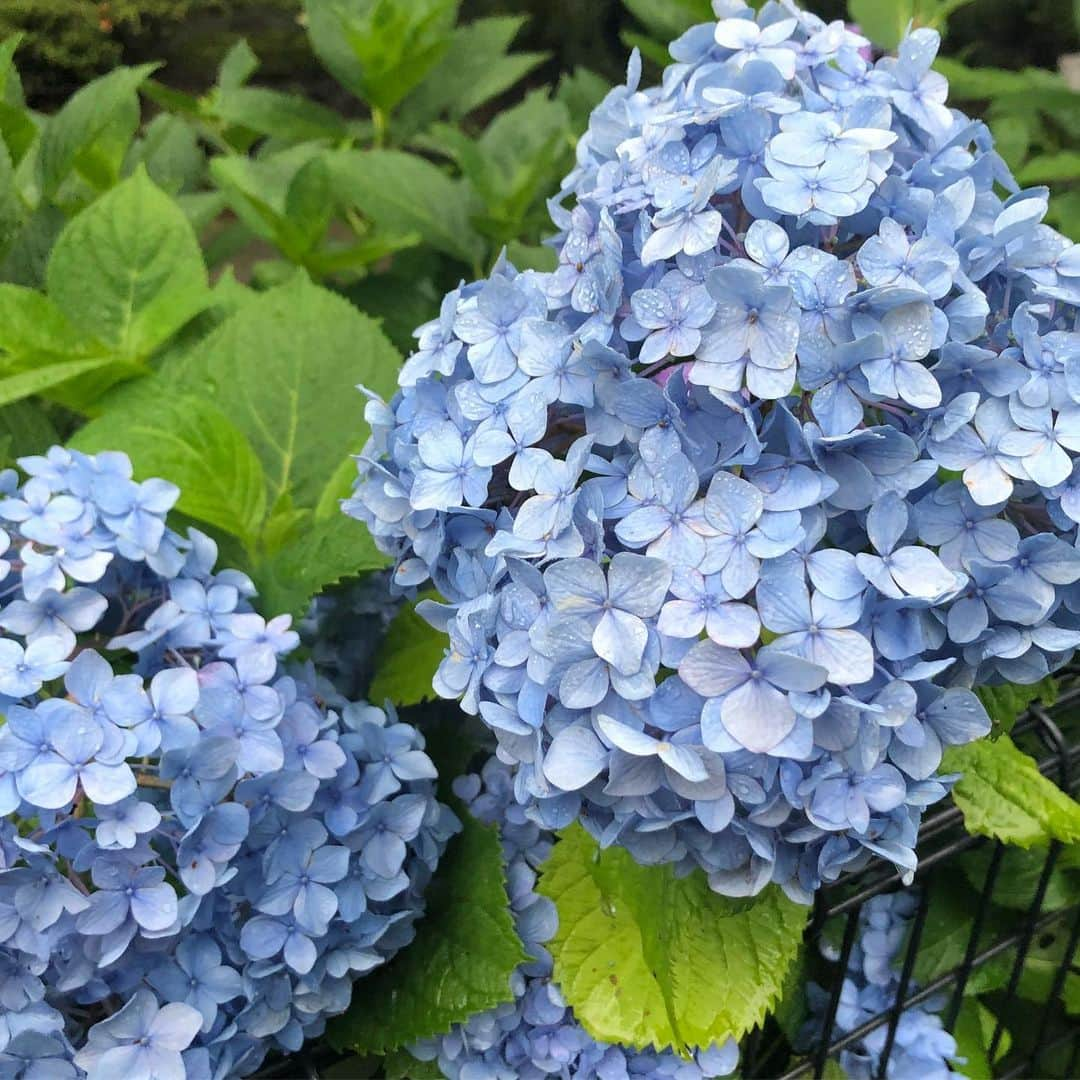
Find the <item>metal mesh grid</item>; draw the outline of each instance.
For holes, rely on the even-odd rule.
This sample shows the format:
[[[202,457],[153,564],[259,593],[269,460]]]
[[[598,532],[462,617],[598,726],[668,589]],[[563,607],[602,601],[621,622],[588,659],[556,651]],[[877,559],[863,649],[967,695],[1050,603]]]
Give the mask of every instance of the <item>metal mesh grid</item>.
[[[887,1031],[877,1076],[885,1077],[900,1017],[904,1009],[946,993],[948,1001],[941,1015],[947,1030],[953,1031],[971,974],[998,957],[1008,956],[1012,962],[1007,984],[995,1003],[999,1016],[1014,1002],[1031,944],[1050,929],[1069,926],[1064,958],[1054,974],[1048,998],[1033,1018],[1034,1035],[1017,1051],[1008,1053],[994,1070],[998,1078],[1047,1076],[1044,1066],[1050,1054],[1067,1055],[1063,1069],[1054,1069],[1056,1076],[1075,1077],[1080,1063],[1080,1023],[1071,1024],[1064,1032],[1050,1032],[1053,1004],[1060,1001],[1068,974],[1080,974],[1080,965],[1071,962],[1080,941],[1080,894],[1062,909],[1043,911],[1047,888],[1062,849],[1056,842],[1047,848],[1031,903],[1014,921],[1007,934],[986,934],[986,926],[1006,849],[1003,844],[964,833],[961,811],[948,801],[926,815],[919,832],[919,864],[915,883],[922,891],[900,962],[900,981],[894,1006],[872,1017],[853,1030],[830,1041],[849,958],[855,943],[861,907],[873,897],[903,887],[899,873],[875,867],[822,889],[817,896],[807,943],[816,951],[827,925],[843,920],[838,956],[830,983],[828,1008],[817,1044],[792,1067],[780,1056],[778,1070],[776,1046],[766,1046],[760,1029],[743,1045],[743,1076],[791,1080],[824,1076],[828,1058],[859,1043],[867,1034],[884,1027]],[[915,989],[911,979],[935,883],[934,869],[979,846],[990,851],[988,868],[975,906],[962,962]],[[1080,742],[1069,743],[1061,729],[1062,722],[1080,712],[1080,681],[1071,679],[1051,709],[1035,705],[1015,725],[1012,736],[1034,751],[1039,744],[1039,770],[1072,795],[1080,784]],[[987,1059],[996,1060],[1006,1030],[999,1019],[987,1044]]]
[[[1080,964],[1070,962],[1080,944],[1080,894],[1058,910],[1044,911],[1045,894],[1062,849],[1057,843],[1047,847],[1031,903],[1012,920],[1007,933],[987,933],[988,919],[1006,850],[1003,844],[966,834],[959,809],[948,800],[926,814],[918,836],[919,865],[915,883],[922,890],[901,961],[900,980],[895,1004],[846,1034],[830,1040],[823,1035],[809,1051],[794,1058],[789,1043],[767,1024],[743,1040],[740,1073],[742,1077],[793,1080],[825,1076],[828,1060],[879,1028],[887,1028],[877,1076],[885,1077],[902,1011],[944,993],[948,1000],[941,1015],[946,1028],[953,1031],[971,974],[1000,957],[1011,957],[1009,980],[995,1003],[999,1015],[1015,1000],[1024,966],[1033,942],[1050,929],[1068,926],[1063,962],[1053,975],[1047,1002],[1032,1016],[1033,1035],[996,1063],[995,1076],[1000,1080],[1051,1075],[1043,1067],[1052,1055],[1058,1060],[1053,1076],[1076,1077],[1080,1066],[1080,1022],[1059,1031],[1052,1030],[1053,1002],[1060,1000],[1068,974],[1080,975]],[[934,874],[962,853],[982,847],[989,853],[988,866],[972,917],[962,962],[915,989],[912,975],[934,887]],[[828,1010],[821,1031],[832,1032],[846,968],[856,940],[860,909],[871,898],[903,887],[900,874],[878,863],[819,891],[808,933],[808,947],[816,953],[826,928],[842,920],[838,958],[830,969]],[[1016,724],[1011,735],[1038,758],[1040,771],[1073,795],[1080,786],[1080,740],[1066,738],[1061,727],[1076,727],[1080,718],[1080,676],[1070,677],[1052,708],[1032,707]],[[259,1076],[314,1079],[345,1073],[331,1068],[337,1058],[327,1048],[312,1046],[302,1053],[268,1063]],[[987,1046],[988,1059],[995,1060],[1005,1034],[999,1020]]]

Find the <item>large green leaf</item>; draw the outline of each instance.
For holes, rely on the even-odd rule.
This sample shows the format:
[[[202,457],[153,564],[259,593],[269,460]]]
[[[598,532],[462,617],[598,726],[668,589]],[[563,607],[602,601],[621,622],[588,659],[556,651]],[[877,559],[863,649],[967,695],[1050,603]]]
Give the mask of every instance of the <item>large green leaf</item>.
[[[954,800],[963,813],[967,832],[993,837],[1026,848],[1056,839],[1066,843],[1080,842],[1080,805],[1040,773],[1034,760],[1015,746],[1006,734],[993,741],[983,739],[961,746],[947,748],[942,764],[942,771],[963,774],[953,790]]]
[[[181,209],[140,170],[95,202],[70,222],[57,240],[47,265],[48,293],[75,327],[93,336],[125,360],[144,360],[208,302],[207,274],[195,233]]]
[[[297,508],[313,508],[341,459],[364,443],[363,398],[353,387],[360,383],[386,395],[394,388],[401,357],[374,323],[340,296],[314,285],[301,272],[286,284],[256,297],[241,307],[192,352],[167,364],[169,378],[197,393],[213,393],[216,404],[248,438],[262,462],[268,481],[271,507],[285,495]]]
[[[291,613],[299,617],[305,613],[312,597],[327,587],[351,576],[387,565],[388,559],[378,551],[366,527],[361,523],[339,512],[331,517],[303,525],[297,537],[256,565],[254,576],[264,611],[268,614]]]
[[[778,1000],[788,969],[798,954],[809,909],[789,901],[776,886],[770,887],[748,905],[713,893],[701,870],[678,879],[670,866],[641,866],[622,848],[600,849],[579,824],[565,830],[541,873],[538,890],[556,903],[559,914],[559,932],[550,944],[556,981],[579,1021],[597,1039],[639,1047],[667,1047],[685,1053],[732,1036],[737,1039],[759,1023]]]
[[[124,110],[130,110],[136,99],[136,91],[157,65],[145,64],[134,68],[119,67],[79,89],[48,122],[42,135],[37,158],[38,178],[43,195],[52,196],[75,165],[77,155],[103,135]]]
[[[368,692],[369,699],[379,704],[387,700],[399,706],[413,705],[434,697],[432,682],[436,670],[446,654],[448,643],[446,635],[436,630],[417,614],[412,605],[401,609],[395,617],[380,645],[376,660],[376,673]]]
[[[483,255],[484,245],[469,221],[476,206],[467,185],[452,179],[430,162],[416,155],[390,150],[340,151],[329,159],[337,190],[374,220],[379,227],[396,234],[416,232],[433,248],[471,265]]]
[[[474,1014],[512,1000],[510,974],[527,958],[509,912],[500,843],[496,832],[465,813],[462,833],[451,841],[426,895],[427,909],[414,941],[387,965],[357,983],[351,1009],[328,1026],[326,1038],[335,1048],[363,1053],[384,1053],[421,1039],[448,1032],[453,1024],[464,1021]]]
[[[218,528],[251,545],[266,513],[266,482],[260,462],[245,437],[212,403],[195,396],[180,396],[147,387],[147,394],[140,393],[139,409],[114,409],[80,429],[70,445],[90,453],[109,449],[125,451],[131,458],[137,474],[142,477],[159,476],[180,486],[179,511]]]

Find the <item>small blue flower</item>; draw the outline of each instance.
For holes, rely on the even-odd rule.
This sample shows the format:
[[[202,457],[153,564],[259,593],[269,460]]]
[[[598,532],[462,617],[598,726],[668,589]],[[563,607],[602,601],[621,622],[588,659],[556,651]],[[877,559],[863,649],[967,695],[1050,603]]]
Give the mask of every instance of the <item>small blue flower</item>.
[[[222,953],[215,941],[209,936],[194,935],[181,941],[177,946],[173,959],[151,969],[148,978],[151,986],[166,1000],[191,1006],[201,1014],[203,1032],[209,1032],[213,1027],[219,1011],[218,1006],[243,995],[243,981],[237,969],[222,963]]]
[[[410,496],[413,508],[443,510],[460,505],[481,506],[486,499],[492,475],[491,469],[475,464],[475,438],[464,439],[455,426],[448,422],[435,429],[425,432],[417,443],[421,467],[415,478]]]
[[[89,1080],[114,1080],[118,1075],[133,1080],[160,1080],[186,1076],[181,1052],[190,1046],[200,1029],[202,1018],[197,1010],[184,1003],[170,1003],[160,1007],[151,991],[140,988],[120,1010],[91,1028],[86,1046],[75,1055],[75,1064],[85,1071]]]
[[[702,714],[702,734],[706,745],[722,748],[721,730],[725,732],[745,748],[756,753],[767,752],[780,743],[796,725],[796,714],[788,698],[788,691],[806,693],[819,689],[832,674],[824,668],[783,650],[781,646],[765,646],[749,661],[737,650],[719,647],[710,640],[695,644],[679,666],[680,677],[692,690],[709,699]]]
[[[706,284],[716,304],[716,314],[703,335],[703,342],[691,371],[691,381],[729,391],[739,391],[744,383],[757,397],[778,398],[789,392],[795,380],[795,352],[799,334],[799,321],[791,290],[787,287],[766,285],[755,272],[739,268],[722,267],[709,273]]]

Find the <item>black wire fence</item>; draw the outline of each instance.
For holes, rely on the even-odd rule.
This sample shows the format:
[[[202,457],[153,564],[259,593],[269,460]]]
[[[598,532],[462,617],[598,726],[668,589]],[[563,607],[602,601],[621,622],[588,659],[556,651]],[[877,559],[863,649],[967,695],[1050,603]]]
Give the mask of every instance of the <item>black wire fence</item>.
[[[848,965],[858,937],[862,907],[873,898],[905,888],[899,874],[878,862],[819,891],[807,933],[808,971],[827,994],[827,1014],[813,1023],[789,1021],[782,1027],[773,1017],[742,1041],[739,1077],[785,1080],[841,1076],[836,1059],[845,1050],[859,1050],[863,1040],[883,1028],[886,1036],[874,1055],[877,1077],[899,1080],[922,1080],[890,1066],[901,1016],[908,1009],[934,1000],[946,1030],[955,1031],[967,993],[977,989],[991,1019],[979,1038],[990,1070],[958,1066],[958,1071],[974,1080],[1025,1078],[1072,1080],[1080,1075],[1080,1015],[1070,1016],[1064,1004],[1067,979],[1077,980],[1075,994],[1080,997],[1080,858],[1063,887],[1055,875],[1069,854],[1058,842],[1027,853],[965,832],[961,811],[950,800],[927,812],[919,832],[918,903],[898,962],[899,982],[893,1003],[851,1030],[838,1033],[835,1024]],[[1071,795],[1080,787],[1080,675],[1066,679],[1052,707],[1033,706],[1015,723],[1011,737],[1038,760],[1040,771]],[[309,1080],[380,1076],[378,1062],[345,1059],[316,1043],[300,1053],[268,1063],[259,1076]],[[941,898],[953,894],[963,864],[976,867],[959,922],[961,941],[952,930],[948,950],[937,950],[929,979],[915,978],[937,943],[927,940],[926,928]],[[1035,1002],[1024,975],[1037,951],[1040,975]],[[1018,889],[1013,858],[1022,854],[1026,887]],[[980,978],[991,969],[997,973],[985,995],[978,989]],[[803,999],[805,988],[796,985],[789,992]]]
[[[871,1032],[887,1029],[875,1075],[887,1077],[899,1022],[904,1010],[945,996],[947,1002],[941,1014],[946,1030],[954,1032],[966,994],[979,973],[993,963],[1009,966],[1004,984],[987,995],[993,1019],[984,1048],[995,1078],[1077,1077],[1080,1064],[1080,1017],[1070,1017],[1062,1002],[1067,979],[1080,977],[1080,888],[1049,907],[1046,896],[1065,849],[1056,842],[1030,855],[1039,862],[1031,901],[1007,919],[991,918],[1000,893],[1014,884],[1002,871],[1009,849],[1004,844],[965,833],[960,810],[949,801],[926,814],[919,833],[918,904],[900,959],[899,985],[893,1004],[843,1035],[834,1030],[845,976],[858,933],[860,912],[871,898],[903,888],[900,875],[877,866],[820,890],[808,934],[808,946],[816,955],[823,944],[838,941],[837,960],[828,967],[828,1008],[814,1045],[795,1058],[785,1040],[770,1039],[769,1025],[754,1032],[743,1045],[742,1076],[786,1080],[826,1076],[830,1059],[859,1045]],[[960,961],[917,985],[913,979],[927,922],[937,892],[955,887],[957,860],[976,850],[985,856],[985,869],[970,912]],[[1038,758],[1040,771],[1072,795],[1080,784],[1080,741],[1064,734],[1080,717],[1080,681],[1071,678],[1052,707],[1033,706],[1015,725],[1011,736]],[[1044,992],[1036,1002],[1018,997],[1033,947],[1057,941],[1061,958],[1050,971],[1041,959]],[[1006,1028],[1009,1012],[1022,1016],[1022,1023]],[[963,1075],[980,1076],[959,1066]]]

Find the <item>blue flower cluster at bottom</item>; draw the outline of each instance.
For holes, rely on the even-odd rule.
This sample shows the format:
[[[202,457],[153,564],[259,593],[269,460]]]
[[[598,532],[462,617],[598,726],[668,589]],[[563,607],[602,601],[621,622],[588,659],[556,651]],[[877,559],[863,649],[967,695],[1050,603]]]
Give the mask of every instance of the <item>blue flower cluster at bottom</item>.
[[[410,942],[428,881],[458,820],[435,797],[435,769],[419,732],[391,713],[349,698],[309,668],[285,663],[299,642],[288,615],[266,621],[252,609],[253,584],[243,572],[215,569],[217,545],[194,529],[182,537],[165,523],[180,491],[163,480],[134,481],[124,454],[85,455],[55,446],[47,455],[19,461],[28,478],[0,471],[0,895],[0,1079],[5,1080],[212,1080],[250,1075],[272,1050],[297,1050],[349,1004],[354,981]]]
[[[859,935],[851,953],[834,1024],[829,1039],[831,1043],[894,1006],[900,981],[896,959],[906,940],[908,928],[918,904],[918,890],[910,889],[871,898],[859,912]],[[964,1063],[957,1055],[956,1040],[946,1031],[939,1014],[945,998],[935,997],[923,1003],[903,1009],[884,1074],[890,1080],[934,1080],[964,1076],[951,1067],[950,1062]],[[878,1075],[889,1026],[883,1024],[840,1053],[840,1064],[846,1076],[859,1080],[870,1080]],[[808,987],[809,1005],[815,1018],[811,1025],[813,1038],[818,1038],[830,993],[814,983]],[[836,958],[832,946],[823,945],[822,953],[832,960]]]
[[[545,1077],[572,1077],[583,1080],[627,1080],[631,1077],[679,1080],[699,1080],[730,1075],[738,1064],[738,1049],[734,1039],[698,1052],[691,1061],[670,1051],[639,1050],[595,1041],[575,1018],[552,978],[552,958],[544,945],[557,933],[558,915],[553,902],[534,891],[538,868],[551,851],[552,835],[528,819],[525,809],[513,799],[513,775],[509,767],[492,757],[479,774],[458,778],[453,789],[481,822],[498,824],[507,866],[508,893],[517,929],[532,960],[520,966],[512,978],[514,1001],[475,1016],[442,1037],[426,1040],[410,1048],[418,1059],[437,1062],[442,1073],[453,1080],[538,1080]]]

